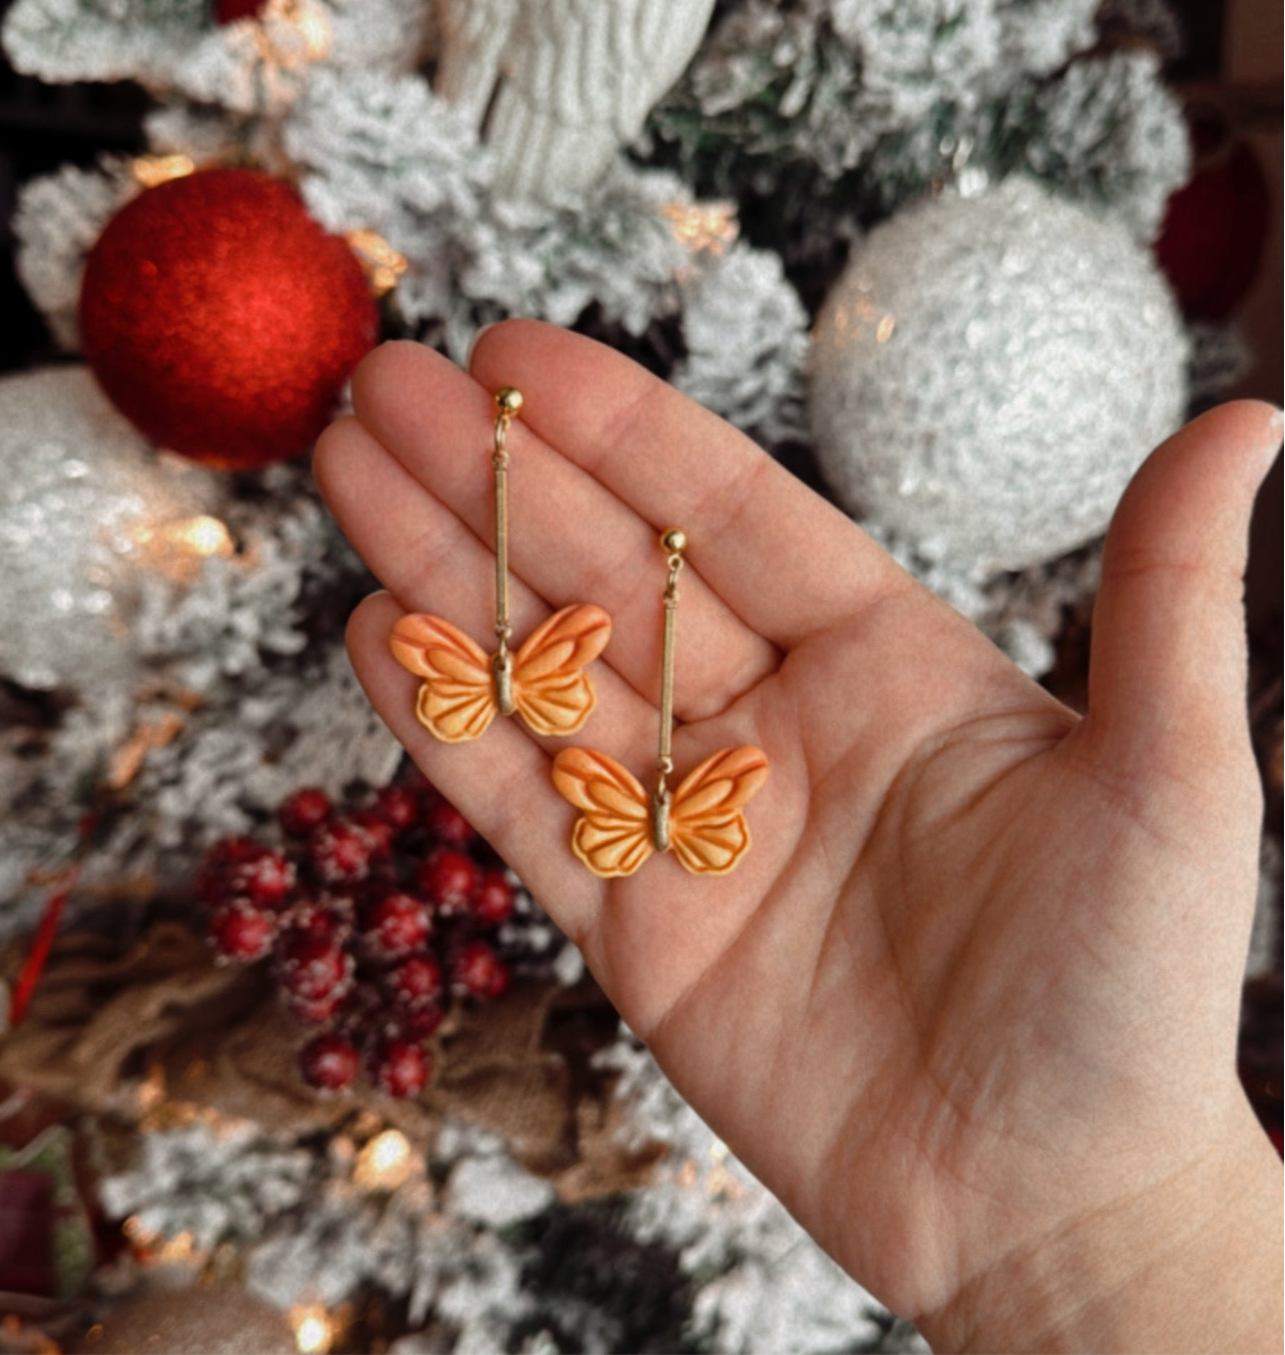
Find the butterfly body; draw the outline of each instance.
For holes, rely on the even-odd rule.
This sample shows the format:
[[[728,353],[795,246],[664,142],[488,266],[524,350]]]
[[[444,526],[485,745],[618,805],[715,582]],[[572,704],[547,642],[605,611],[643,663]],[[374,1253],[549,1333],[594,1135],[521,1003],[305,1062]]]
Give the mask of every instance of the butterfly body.
[[[672,791],[649,795],[630,771],[603,753],[577,748],[560,751],[553,764],[553,781],[560,794],[582,812],[572,831],[572,851],[587,868],[604,879],[632,875],[653,853],[671,851],[686,870],[697,875],[723,875],[733,870],[750,846],[749,827],[741,810],[764,784],[768,773],[767,757],[757,747],[743,746],[720,751],[702,762]]]
[[[519,715],[533,732],[543,735],[568,735],[577,732],[588,718],[597,700],[584,667],[600,654],[610,637],[610,619],[598,606],[581,605],[564,608],[543,622],[515,653],[505,648],[489,657],[469,636],[440,618],[424,614],[407,614],[396,623],[390,637],[390,651],[401,665],[423,679],[416,702],[417,719],[433,736],[446,743],[468,742],[484,733],[496,715]]]

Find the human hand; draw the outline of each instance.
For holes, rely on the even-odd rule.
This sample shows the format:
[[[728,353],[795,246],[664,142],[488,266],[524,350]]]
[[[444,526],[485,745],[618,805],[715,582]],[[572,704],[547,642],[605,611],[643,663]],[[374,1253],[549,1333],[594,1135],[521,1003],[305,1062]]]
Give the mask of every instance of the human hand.
[[[1238,1289],[1263,1285],[1262,1241],[1280,1243],[1280,1167],[1242,1097],[1233,1068],[1239,989],[1255,886],[1260,797],[1246,729],[1240,579],[1250,504],[1281,434],[1269,407],[1245,402],[1206,415],[1167,443],[1136,476],[1109,535],[1094,631],[1089,714],[1080,720],[1019,671],[975,629],[900,570],[857,527],[727,425],[608,348],[542,324],[515,320],[486,332],[466,374],[417,345],[387,344],[354,377],[355,414],[328,429],[316,451],[315,475],[342,528],[389,591],[366,600],[349,623],[351,659],[372,702],[427,775],[491,841],[582,951],[597,980],[690,1102],[847,1270],[937,1344],[989,1348],[1247,1349],[1279,1337],[1280,1271],[1247,1307]],[[592,673],[599,704],[582,736],[543,741],[509,720],[464,747],[439,744],[414,720],[416,680],[389,656],[388,633],[403,611],[432,611],[482,639],[494,622],[490,437],[493,391],[508,384],[524,391],[523,418],[510,432],[512,614],[518,636],[567,603],[595,602],[613,616],[613,638]],[[655,761],[660,663],[661,530],[674,525],[689,536],[680,623],[674,752],[679,775],[720,747],[756,743],[770,758],[770,780],[747,810],[754,846],[731,876],[694,879],[663,855],[626,880],[598,880],[569,851],[574,811],[550,784],[551,757],[567,743],[601,749],[641,774]],[[1182,1288],[1211,1267],[1238,1286],[1223,1304]]]

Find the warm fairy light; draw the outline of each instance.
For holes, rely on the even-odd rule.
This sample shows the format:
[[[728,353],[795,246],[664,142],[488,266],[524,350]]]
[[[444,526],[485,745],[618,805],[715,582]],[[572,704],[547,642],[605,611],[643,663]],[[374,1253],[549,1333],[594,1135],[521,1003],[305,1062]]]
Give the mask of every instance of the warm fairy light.
[[[152,1252],[153,1259],[158,1262],[169,1263],[189,1263],[202,1261],[205,1253],[196,1246],[194,1235],[187,1231],[182,1231],[173,1237],[161,1241]]]
[[[197,1246],[195,1236],[189,1231],[184,1230],[167,1239],[160,1231],[147,1227],[136,1214],[126,1219],[122,1225],[122,1231],[141,1260],[149,1264],[162,1264],[203,1265],[208,1255],[205,1250]]]
[[[382,1132],[367,1143],[358,1156],[353,1176],[356,1183],[368,1189],[394,1190],[415,1175],[418,1167],[407,1138],[395,1129]]]
[[[314,4],[303,2],[289,7],[288,16],[301,33],[308,57],[313,60],[323,60],[330,52],[332,35],[329,17],[325,10]]]
[[[325,1308],[319,1305],[307,1305],[292,1308],[290,1318],[295,1334],[296,1345],[302,1355],[325,1355],[330,1349],[336,1333],[336,1328]]]
[[[192,174],[196,168],[193,160],[185,154],[139,156],[132,161],[131,170],[136,180],[146,188],[151,188],[165,182]]]
[[[371,230],[361,229],[348,232],[345,238],[365,268],[376,295],[383,295],[395,287],[408,266],[408,260],[393,248],[382,236]]]
[[[875,336],[878,343],[885,344],[892,336],[896,327],[896,318],[890,314],[885,314],[880,320],[876,328]]]
[[[740,234],[735,203],[726,199],[707,202],[688,203],[676,202],[667,205],[661,210],[671,224],[675,237],[693,253],[705,251],[721,256]]]
[[[201,561],[214,556],[229,557],[235,553],[235,542],[226,524],[216,517],[200,514],[155,525],[144,523],[135,524],[129,531],[129,540],[137,547],[147,563],[179,582],[188,581],[198,569]]]
[[[168,543],[197,556],[206,557],[215,555],[227,556],[233,553],[234,546],[232,537],[226,525],[217,518],[207,515],[198,515],[170,523],[160,533]]]
[[[154,1111],[164,1102],[167,1092],[165,1073],[163,1068],[159,1063],[153,1065],[146,1077],[138,1084],[136,1093],[139,1112],[144,1116]]]
[[[271,0],[259,20],[257,34],[259,51],[265,60],[285,70],[297,69],[310,62],[322,60],[329,54],[332,43],[332,33],[328,12],[313,0]]]

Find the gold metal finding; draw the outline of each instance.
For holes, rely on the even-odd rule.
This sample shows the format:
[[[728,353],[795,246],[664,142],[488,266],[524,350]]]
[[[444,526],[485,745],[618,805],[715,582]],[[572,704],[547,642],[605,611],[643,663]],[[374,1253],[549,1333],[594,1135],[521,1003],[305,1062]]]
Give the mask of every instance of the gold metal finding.
[[[657,851],[666,851],[669,846],[668,828],[670,797],[667,780],[674,770],[672,755],[674,664],[676,613],[679,598],[678,581],[685,563],[683,555],[687,545],[686,534],[675,527],[662,534],[660,545],[667,552],[668,578],[662,597],[664,616],[659,752],[657,760],[658,782],[652,798],[652,838]]]
[[[508,467],[507,432],[512,419],[518,416],[524,403],[521,392],[511,387],[502,387],[495,394],[496,418],[492,459],[494,470],[496,580],[496,614],[495,631],[498,641],[498,649],[492,660],[498,713],[504,716],[511,716],[516,709],[512,682],[512,655],[507,646],[513,632],[509,616],[508,581],[508,509],[507,486]]]

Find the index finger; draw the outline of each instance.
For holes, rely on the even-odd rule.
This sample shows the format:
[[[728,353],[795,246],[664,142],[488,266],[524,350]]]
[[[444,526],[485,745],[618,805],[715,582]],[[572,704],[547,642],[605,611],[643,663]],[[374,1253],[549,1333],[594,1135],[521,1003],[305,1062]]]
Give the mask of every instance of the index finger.
[[[595,477],[659,531],[680,526],[689,538],[688,556],[699,573],[746,624],[782,648],[840,622],[908,581],[890,558],[849,519],[733,428],[628,358],[595,341],[537,320],[507,320],[485,331],[470,357],[470,373],[486,388],[509,382],[529,393],[523,420],[544,440]]]

